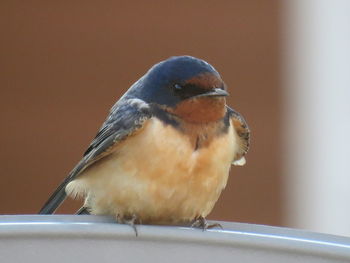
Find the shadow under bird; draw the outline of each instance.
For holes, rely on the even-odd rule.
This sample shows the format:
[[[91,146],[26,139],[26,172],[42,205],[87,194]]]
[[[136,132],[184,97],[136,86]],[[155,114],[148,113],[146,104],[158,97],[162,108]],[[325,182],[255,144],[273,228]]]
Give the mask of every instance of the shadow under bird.
[[[99,215],[114,215],[117,222],[132,224],[136,223],[149,224],[192,224],[203,229],[208,227],[205,217],[210,213],[226,185],[231,165],[244,165],[249,143],[249,129],[243,117],[237,112],[226,105],[226,86],[219,74],[211,65],[200,59],[189,56],[179,56],[170,58],[155,65],[142,77],[116,102],[95,138],[91,143],[81,160],[47,201],[39,213],[44,214],[52,214],[65,199],[67,195],[73,197],[81,196],[86,200],[78,213],[87,213]]]

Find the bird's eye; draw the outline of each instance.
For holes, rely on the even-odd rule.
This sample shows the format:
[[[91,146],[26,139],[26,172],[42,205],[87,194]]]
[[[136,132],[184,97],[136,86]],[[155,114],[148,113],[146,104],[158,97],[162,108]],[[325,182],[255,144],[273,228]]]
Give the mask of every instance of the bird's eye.
[[[174,85],[174,90],[177,91],[181,91],[183,87],[181,85],[177,84]]]

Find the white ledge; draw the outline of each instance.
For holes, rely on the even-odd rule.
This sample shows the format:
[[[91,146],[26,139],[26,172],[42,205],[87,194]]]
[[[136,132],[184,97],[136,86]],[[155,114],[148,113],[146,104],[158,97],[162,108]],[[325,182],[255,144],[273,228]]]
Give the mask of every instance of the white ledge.
[[[191,262],[260,262],[350,262],[350,238],[338,236],[316,233],[293,229],[238,223],[220,222],[224,229],[212,229],[205,231],[188,227],[137,225],[138,234],[137,238],[131,226],[116,224],[113,219],[109,217],[82,215],[51,215],[47,216],[39,215],[5,215],[0,217],[0,262],[86,262]]]

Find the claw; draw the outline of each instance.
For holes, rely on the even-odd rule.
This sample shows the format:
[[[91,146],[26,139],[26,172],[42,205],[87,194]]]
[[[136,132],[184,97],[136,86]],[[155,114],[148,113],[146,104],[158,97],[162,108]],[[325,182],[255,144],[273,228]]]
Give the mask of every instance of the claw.
[[[137,223],[141,224],[141,220],[139,220],[137,216],[134,213],[131,217],[127,216],[120,216],[119,213],[116,217],[116,221],[121,224],[126,224],[132,227],[135,233],[136,237],[138,236],[138,232],[136,226]]]
[[[200,228],[204,231],[208,229],[209,229],[213,228],[218,227],[222,229],[224,228],[218,223],[209,224],[205,218],[201,216],[198,216],[200,217],[195,218],[191,226],[191,227],[196,228]]]

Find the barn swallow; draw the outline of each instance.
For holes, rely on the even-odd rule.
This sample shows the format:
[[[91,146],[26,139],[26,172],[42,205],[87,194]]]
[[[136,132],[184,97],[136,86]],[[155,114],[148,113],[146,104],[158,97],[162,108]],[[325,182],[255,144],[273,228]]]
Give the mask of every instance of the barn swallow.
[[[192,223],[205,229],[208,225],[205,218],[212,210],[227,182],[231,164],[240,165],[245,164],[245,158],[249,145],[249,129],[243,117],[237,112],[226,105],[227,90],[225,84],[213,66],[202,60],[191,56],[179,56],[170,58],[155,65],[135,83],[128,90],[111,109],[107,118],[81,160],[52,195],[39,212],[41,214],[52,214],[65,199],[67,195],[74,198],[78,196],[85,198],[84,205],[79,213],[88,212],[97,215],[113,215],[119,223],[165,224],[175,225]]]

